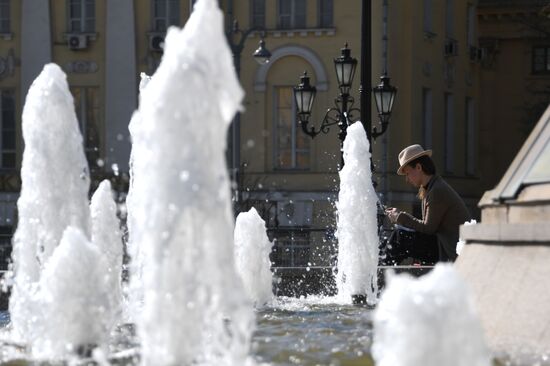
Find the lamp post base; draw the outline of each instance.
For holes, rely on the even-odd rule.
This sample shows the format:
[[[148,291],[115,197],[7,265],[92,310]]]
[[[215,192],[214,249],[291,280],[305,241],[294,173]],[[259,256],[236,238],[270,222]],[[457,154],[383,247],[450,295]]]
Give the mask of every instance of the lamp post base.
[[[351,295],[352,299],[352,304],[355,305],[359,305],[364,306],[371,310],[375,308],[377,306],[374,304],[370,304],[367,302],[367,298],[366,295],[362,294],[354,294],[356,295]]]

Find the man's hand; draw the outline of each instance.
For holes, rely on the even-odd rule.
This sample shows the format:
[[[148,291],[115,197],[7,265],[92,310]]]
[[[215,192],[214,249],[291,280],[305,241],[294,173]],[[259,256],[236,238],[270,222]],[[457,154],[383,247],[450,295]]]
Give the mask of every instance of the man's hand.
[[[387,208],[385,211],[387,216],[392,223],[396,223],[398,217],[400,213],[396,208]]]

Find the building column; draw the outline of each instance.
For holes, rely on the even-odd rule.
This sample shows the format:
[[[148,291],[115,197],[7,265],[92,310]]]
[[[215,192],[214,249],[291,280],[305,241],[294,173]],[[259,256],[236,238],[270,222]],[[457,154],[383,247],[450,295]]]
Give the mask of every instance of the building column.
[[[52,61],[52,48],[50,13],[50,2],[42,0],[22,0],[21,11],[22,16],[21,27],[21,100],[23,106],[29,87],[42,70],[44,65]]]
[[[128,172],[128,165],[131,147],[128,126],[133,112],[137,105],[137,84],[135,32],[135,16],[133,0],[106,1],[106,70],[105,111],[105,155],[106,167],[112,171],[113,164],[117,165],[120,172]]]

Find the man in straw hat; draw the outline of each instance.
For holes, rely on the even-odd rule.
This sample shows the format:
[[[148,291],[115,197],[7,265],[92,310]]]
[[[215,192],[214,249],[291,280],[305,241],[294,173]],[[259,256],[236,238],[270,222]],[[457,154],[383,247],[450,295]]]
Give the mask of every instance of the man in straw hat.
[[[400,166],[397,171],[397,175],[403,175],[408,183],[419,189],[418,197],[422,200],[422,219],[418,219],[407,213],[399,211],[395,208],[389,208],[385,211],[392,222],[427,234],[435,234],[438,240],[440,261],[453,261],[457,258],[456,247],[459,236],[459,226],[470,219],[470,215],[463,201],[454,189],[443,180],[440,176],[436,175],[436,169],[431,157],[432,151],[423,149],[421,145],[416,144],[407,147],[401,151],[398,158]]]

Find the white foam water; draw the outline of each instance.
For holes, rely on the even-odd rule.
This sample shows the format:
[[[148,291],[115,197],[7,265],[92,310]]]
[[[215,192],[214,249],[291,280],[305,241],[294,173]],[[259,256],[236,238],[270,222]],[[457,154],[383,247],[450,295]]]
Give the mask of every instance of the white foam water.
[[[117,205],[114,199],[110,181],[105,179],[100,184],[92,197],[90,206],[92,221],[92,242],[96,248],[100,251],[107,267],[106,271],[103,275],[105,290],[110,298],[108,302],[109,307],[104,309],[103,317],[106,318],[111,325],[114,325],[115,320],[119,321],[121,316],[123,295],[121,286],[122,276],[123,252],[123,246],[120,228],[120,223],[117,214]]]
[[[124,291],[126,300],[124,308],[124,318],[127,323],[135,323],[139,317],[143,301],[142,273],[143,273],[144,258],[140,249],[136,244],[134,232],[135,225],[134,206],[135,199],[134,188],[134,182],[136,178],[136,173],[134,169],[134,145],[133,143],[129,161],[129,186],[128,193],[126,197],[126,222],[128,231],[127,246],[127,250],[130,258],[129,271],[131,274],[131,280],[125,286]],[[139,109],[133,113],[129,126],[129,130],[132,140],[135,141],[136,136],[142,128]],[[151,77],[142,72],[140,75],[141,79],[139,86],[140,96],[140,105],[141,103],[141,94],[151,79]]]
[[[269,241],[266,231],[265,221],[259,215],[255,208],[251,208],[248,212],[242,212],[237,216],[234,235],[235,247],[236,268],[244,284],[245,289],[249,297],[254,303],[256,307],[260,307],[272,301],[273,297],[272,284],[273,278],[269,256],[273,246],[273,243]]]
[[[32,342],[32,353],[34,358],[53,360],[74,356],[84,348],[98,347],[106,349],[108,341],[109,331],[113,326],[115,319],[112,287],[108,270],[109,266],[103,252],[95,245],[91,243],[80,229],[69,226],[65,231],[59,245],[46,265],[41,277],[38,301],[40,318]]]
[[[21,170],[22,187],[20,197],[17,204],[19,217],[13,243],[13,286],[10,301],[10,311],[14,339],[29,343],[38,338],[43,319],[37,315],[41,312],[39,298],[41,274],[58,245],[66,228],[72,226],[80,231],[89,241],[91,224],[88,197],[88,191],[90,182],[87,163],[84,153],[72,97],[69,90],[65,75],[56,64],[48,64],[34,81],[29,90],[23,111],[22,126],[25,147]]]
[[[340,172],[340,190],[337,205],[337,229],[338,247],[337,284],[339,297],[349,301],[353,295],[366,295],[368,303],[373,304],[377,302],[377,271],[379,251],[379,244],[377,220],[377,198],[372,182],[369,145],[363,126],[359,121],[347,128],[347,135],[343,145],[344,165]]]
[[[414,278],[406,274],[389,276],[388,285],[381,297],[374,315],[374,339],[372,349],[372,354],[378,366],[491,366],[490,353],[486,344],[480,322],[475,311],[469,290],[461,277],[451,264],[437,264],[431,272],[419,278]]]
[[[254,318],[251,304],[235,269],[233,236],[234,228],[231,205],[230,186],[225,160],[226,130],[244,95],[236,77],[231,54],[223,33],[223,15],[215,0],[200,0],[184,29],[169,28],[165,42],[165,51],[160,66],[141,94],[139,112],[141,121],[133,136],[133,230],[130,234],[144,259],[142,274],[143,292],[143,306],[137,324],[141,345],[141,361],[143,365],[173,365],[194,364],[241,365],[247,363]]]

